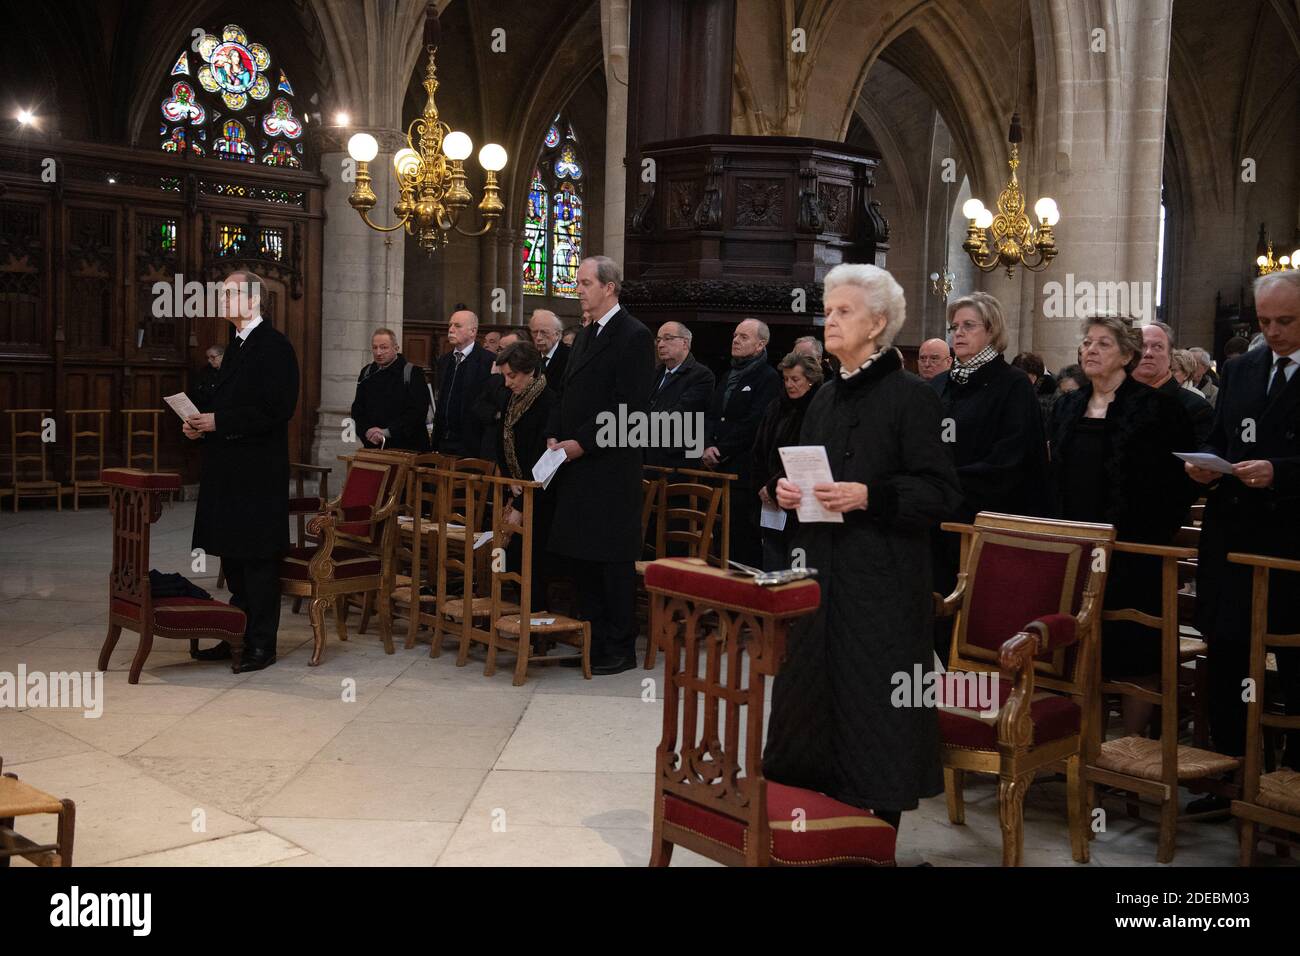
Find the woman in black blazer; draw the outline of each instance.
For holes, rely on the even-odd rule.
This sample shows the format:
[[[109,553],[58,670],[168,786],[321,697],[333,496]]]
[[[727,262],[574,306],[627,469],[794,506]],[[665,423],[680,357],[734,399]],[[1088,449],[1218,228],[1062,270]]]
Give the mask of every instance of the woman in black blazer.
[[[1128,374],[1142,356],[1142,337],[1123,320],[1111,316],[1087,319],[1081,351],[1082,367],[1090,383],[1062,397],[1055,403],[1050,431],[1053,487],[1056,513],[1064,519],[1111,523],[1122,542],[1169,545],[1185,520],[1197,491],[1172,451],[1194,446],[1191,420],[1177,398],[1139,383]],[[1101,664],[1106,678],[1141,677],[1159,672],[1160,664],[1159,633],[1132,622],[1107,622],[1103,627]],[[1158,558],[1116,553],[1111,563],[1104,603],[1105,608],[1133,608],[1161,616],[1161,566]],[[1141,735],[1149,722],[1153,705],[1125,697],[1124,723],[1127,734]]]
[[[943,442],[955,465],[963,494],[961,505],[947,519],[969,523],[981,510],[1042,517],[1048,513],[1047,448],[1042,412],[1033,384],[1025,373],[1007,363],[1003,354],[1009,341],[1002,307],[996,298],[981,291],[954,299],[947,307],[948,326],[956,362],[930,384],[939,392],[944,407]],[[946,595],[952,591],[959,567],[961,536],[935,528],[932,534],[935,590]],[[936,649],[946,661],[950,642],[950,622],[936,624]]]
[[[498,465],[501,475],[531,481],[533,466],[547,449],[547,421],[559,397],[548,385],[538,350],[531,343],[521,340],[502,349],[496,358],[510,396],[494,422]],[[533,491],[532,540],[532,611],[545,608],[547,587],[545,551],[554,510],[554,501],[543,489]],[[515,569],[520,568],[520,539],[515,535],[507,547],[507,563]],[[506,517],[506,524],[516,523],[522,505],[522,493],[515,496]]]
[[[771,402],[759,426],[753,450],[752,474],[759,499],[763,505],[776,506],[776,483],[785,474],[779,452],[780,447],[799,445],[801,430],[806,412],[823,381],[822,367],[816,358],[791,351],[777,366],[783,378],[783,393]],[[763,569],[771,571],[791,567],[790,548],[799,525],[796,512],[788,511],[783,530],[762,527]]]

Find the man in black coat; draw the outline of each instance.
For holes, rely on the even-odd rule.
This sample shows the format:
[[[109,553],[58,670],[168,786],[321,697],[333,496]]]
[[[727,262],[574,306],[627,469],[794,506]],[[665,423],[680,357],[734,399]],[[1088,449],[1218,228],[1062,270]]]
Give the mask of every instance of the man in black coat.
[[[474,412],[475,404],[492,373],[494,358],[493,354],[476,345],[478,322],[476,315],[468,310],[459,310],[450,315],[447,339],[453,349],[439,358],[437,365],[438,391],[432,440],[433,448],[440,453],[462,457],[478,457],[482,447],[482,426]]]
[[[372,353],[374,360],[359,373],[355,397],[351,407],[351,416],[364,447],[408,450],[418,452],[429,451],[429,438],[426,423],[430,401],[429,391],[422,368],[407,361],[402,354],[394,332],[388,329],[379,329],[372,335]]]
[[[583,259],[577,274],[580,301],[594,319],[580,333],[569,363],[560,402],[553,411],[548,429],[548,448],[562,448],[568,457],[551,482],[556,505],[549,541],[551,552],[572,560],[583,617],[591,623],[592,673],[614,674],[636,666],[635,563],[641,552],[642,450],[627,446],[626,436],[610,436],[609,420],[646,411],[654,370],[651,332],[617,303],[622,278],[618,265],[606,256]]]
[[[678,413],[684,416],[698,416],[701,423],[713,393],[715,383],[714,374],[691,355],[692,334],[681,322],[669,321],[662,324],[655,338],[656,351],[660,364],[656,367],[649,407],[650,412]],[[688,448],[647,448],[645,458],[647,464],[663,467],[700,467],[699,459],[688,459]],[[682,434],[687,434],[684,424]]]
[[[1208,440],[1214,420],[1214,409],[1207,400],[1193,392],[1182,387],[1172,373],[1171,360],[1174,347],[1174,336],[1172,328],[1163,322],[1153,321],[1142,328],[1143,353],[1140,361],[1131,374],[1134,379],[1150,387],[1164,391],[1177,399],[1183,406],[1192,422],[1197,448]],[[1190,451],[1195,449],[1189,448],[1179,450]]]
[[[548,386],[558,393],[562,391],[564,378],[571,351],[570,347],[562,343],[563,326],[561,320],[551,310],[539,309],[533,312],[529,324],[529,330],[533,343],[542,357],[542,366],[540,372],[546,376]]]
[[[235,330],[222,362],[222,377],[203,407],[183,425],[185,437],[202,442],[202,462],[192,546],[222,559],[234,604],[247,614],[244,649],[235,671],[259,670],[275,662],[280,606],[280,563],[288,544],[288,429],[298,399],[299,373],[295,352],[287,338],[263,319],[260,312],[262,279],[252,272],[238,271],[226,278],[223,290],[224,314]],[[232,651],[224,641],[215,648],[194,652],[199,659],[227,659]]]
[[[1249,669],[1252,569],[1228,562],[1227,554],[1234,551],[1300,560],[1300,373],[1300,272],[1284,272],[1259,278],[1255,287],[1257,317],[1268,347],[1251,350],[1223,366],[1213,429],[1204,449],[1234,463],[1233,475],[1224,475],[1187,465],[1190,476],[1210,489],[1200,542],[1197,578],[1197,626],[1209,644],[1209,714],[1214,750],[1231,755],[1244,754],[1246,706],[1241,697]],[[1300,632],[1300,575],[1275,571],[1270,575],[1268,631],[1282,634]],[[1300,714],[1300,651],[1285,648],[1276,653],[1288,714]],[[1284,759],[1291,769],[1300,769],[1300,734],[1290,731]]]
[[[706,417],[706,434],[703,461],[706,467],[739,475],[731,490],[730,558],[756,568],[761,562],[760,506],[756,489],[751,486],[752,450],[760,424],[768,407],[778,396],[782,388],[781,378],[767,361],[766,348],[770,335],[767,325],[757,319],[747,318],[738,324],[733,334],[731,350],[731,370],[716,385]]]

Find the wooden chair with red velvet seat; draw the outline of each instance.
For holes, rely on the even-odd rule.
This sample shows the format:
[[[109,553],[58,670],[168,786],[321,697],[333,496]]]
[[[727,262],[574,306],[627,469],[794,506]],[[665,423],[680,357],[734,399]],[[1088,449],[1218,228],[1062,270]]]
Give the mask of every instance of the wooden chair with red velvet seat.
[[[1132,608],[1113,608],[1103,611],[1102,621],[1128,621],[1156,631],[1161,645],[1161,670],[1154,677],[1100,681],[1096,701],[1098,710],[1091,724],[1093,736],[1088,747],[1089,757],[1085,772],[1088,783],[1088,810],[1100,805],[1096,798],[1098,784],[1129,794],[1155,799],[1160,808],[1160,827],[1156,862],[1171,863],[1175,854],[1179,807],[1179,787],[1200,784],[1198,789],[1236,797],[1239,788],[1220,784],[1217,778],[1240,771],[1240,760],[1198,747],[1179,745],[1179,674],[1182,651],[1178,607],[1178,564],[1195,557],[1196,552],[1186,548],[1117,542],[1114,551],[1160,560],[1162,604],[1160,617]],[[1106,695],[1142,700],[1160,708],[1160,739],[1129,735],[1106,740]],[[1137,816],[1137,798],[1130,798],[1130,814]],[[1097,667],[1101,670],[1101,654],[1097,654]],[[1156,635],[1142,635],[1139,639],[1153,639]],[[1183,818],[1198,819],[1202,814]]]
[[[405,487],[406,459],[400,457],[372,458],[359,453],[350,463],[341,494],[308,524],[307,530],[318,539],[318,544],[289,549],[281,564],[282,591],[288,596],[310,598],[309,614],[315,640],[309,666],[319,665],[325,644],[324,619],[325,607],[333,605],[338,639],[347,641],[345,599],[350,595],[377,595],[380,612],[380,632],[386,654],[394,653],[389,597],[393,584],[392,560],[397,517]]]
[[[392,449],[362,449],[348,457],[349,465],[353,461],[366,461],[401,465],[404,469],[403,480],[416,465],[419,457],[414,451]],[[398,527],[389,550],[385,552],[380,543],[358,542],[357,546],[370,551],[382,559],[391,576],[389,587],[385,590],[390,596],[396,584],[397,559],[397,545],[401,538],[400,516],[405,509],[407,489],[403,487],[398,500]],[[362,613],[357,633],[365,635],[375,606],[377,592],[367,592],[360,594],[346,594],[335,610],[341,610],[345,620],[353,603],[359,604]]]
[[[162,514],[162,495],[180,491],[180,474],[154,473],[126,467],[102,470],[100,479],[109,490],[109,505],[113,520],[113,554],[109,585],[110,597],[109,626],[98,660],[98,670],[105,671],[123,629],[139,633],[139,645],[129,670],[129,683],[136,684],[155,637],[189,640],[191,650],[197,649],[199,639],[220,639],[229,642],[236,670],[242,651],[246,620],[243,610],[216,600],[181,597],[153,598],[150,586],[150,527]]]
[[[1287,649],[1300,654],[1300,634],[1275,634],[1268,631],[1270,571],[1300,572],[1300,561],[1251,554],[1229,553],[1228,561],[1252,567],[1250,678],[1256,691],[1248,700],[1243,793],[1231,806],[1232,815],[1240,821],[1240,865],[1253,866],[1256,844],[1261,839],[1273,842],[1278,851],[1289,852],[1289,848],[1300,848],[1300,771],[1282,768],[1267,773],[1263,754],[1265,729],[1300,731],[1300,716],[1272,713],[1265,709],[1266,660],[1269,653]]]
[[[1115,533],[1112,526],[980,513],[973,525],[944,524],[942,529],[963,534],[961,567],[955,591],[945,599],[935,594],[936,616],[956,615],[948,673],[991,673],[997,677],[998,710],[983,710],[956,696],[970,678],[950,678],[939,682],[941,744],[949,820],[964,825],[963,785],[965,772],[996,774],[999,779],[999,816],[1003,842],[1003,865],[1019,866],[1022,858],[1024,795],[1039,769],[1063,765],[1067,776],[1070,837],[1074,860],[1085,863],[1089,856],[1086,787],[1083,773],[1095,687],[1093,663],[1098,640],[1101,606]]]
[[[306,524],[309,519],[319,513],[329,499],[329,478],[331,471],[329,467],[296,462],[290,462],[290,480],[294,485],[289,501],[289,515],[291,521],[296,521],[297,535],[294,543],[297,548],[305,547],[314,542],[309,539],[306,532]],[[318,495],[307,495],[306,483],[309,478],[314,478],[318,485]],[[296,615],[300,610],[302,598],[298,597],[293,600],[292,610]]]
[[[775,587],[758,587],[745,575],[710,567],[701,559],[659,558],[646,569],[646,585],[652,597],[652,638],[664,647],[663,734],[657,750],[651,866],[668,866],[675,844],[722,863],[737,866],[865,864],[893,865],[896,839],[894,828],[868,811],[848,805],[817,792],[765,780],[762,770],[764,699],[767,678],[775,678],[782,666],[789,623],[817,611],[821,588],[811,579]]]

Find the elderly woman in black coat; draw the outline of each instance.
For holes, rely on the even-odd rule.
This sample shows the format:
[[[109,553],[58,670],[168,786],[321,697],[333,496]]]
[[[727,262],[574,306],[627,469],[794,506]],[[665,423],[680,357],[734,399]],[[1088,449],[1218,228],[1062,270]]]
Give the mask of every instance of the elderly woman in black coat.
[[[1192,422],[1176,397],[1141,384],[1129,374],[1143,355],[1142,337],[1121,318],[1099,317],[1086,320],[1080,354],[1088,384],[1061,397],[1054,406],[1050,437],[1056,514],[1065,519],[1113,524],[1120,542],[1171,545],[1197,492],[1173,451],[1193,446]],[[1133,622],[1105,622],[1102,634],[1102,668],[1106,679],[1146,676],[1160,672],[1160,634]],[[1161,570],[1159,558],[1117,553],[1112,560],[1104,602],[1105,608],[1133,608],[1161,616]],[[1125,697],[1124,724],[1127,735],[1142,735],[1150,720],[1152,705]]]
[[[547,421],[559,396],[549,386],[542,369],[541,355],[533,344],[520,340],[501,349],[495,363],[501,370],[509,397],[493,424],[499,471],[502,476],[531,481],[533,466],[547,449]],[[545,608],[547,587],[545,550],[554,510],[554,502],[543,489],[534,489],[532,524],[532,611]],[[507,548],[507,563],[513,569],[519,569],[521,549],[519,536],[514,536]],[[507,525],[520,524],[521,493],[515,496],[504,518]]]
[[[1002,307],[996,298],[981,291],[953,299],[947,307],[948,326],[956,359],[955,364],[930,384],[939,392],[945,410],[944,441],[956,468],[964,497],[949,519],[969,523],[981,511],[1040,516],[1048,514],[1047,447],[1041,406],[1029,376],[1004,360],[1008,339]],[[932,534],[936,592],[950,594],[959,569],[961,536],[937,529]],[[945,623],[937,628],[936,649],[946,660],[950,642],[950,627]]]
[[[873,811],[896,826],[901,812],[942,791],[937,710],[891,706],[892,675],[933,668],[930,532],[962,499],[957,477],[941,439],[942,408],[934,389],[904,369],[901,354],[890,345],[906,318],[903,290],[887,272],[869,264],[842,264],[824,278],[825,346],[841,363],[840,375],[814,397],[801,429],[800,444],[826,446],[833,481],[804,489],[783,478],[777,482],[778,505],[793,509],[808,495],[844,521],[801,524],[795,544],[819,573],[823,600],[817,613],[793,631],[784,668],[775,681],[764,759],[764,775],[779,782],[820,791],[842,802]]]
[[[779,452],[780,447],[800,444],[800,433],[806,412],[824,377],[822,366],[816,357],[792,351],[782,359],[778,366],[783,378],[784,391],[769,406],[759,426],[753,451],[753,478],[761,504],[766,507],[776,507],[776,483],[784,474]],[[790,566],[790,547],[799,524],[795,512],[786,512],[784,529],[763,527],[763,570],[779,570]]]

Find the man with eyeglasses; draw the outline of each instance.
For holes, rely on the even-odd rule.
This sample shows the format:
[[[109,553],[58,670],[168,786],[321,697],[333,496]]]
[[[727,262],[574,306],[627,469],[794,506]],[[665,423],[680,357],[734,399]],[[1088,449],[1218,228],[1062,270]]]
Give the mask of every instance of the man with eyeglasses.
[[[919,376],[924,380],[933,384],[936,378],[952,367],[952,357],[951,350],[947,342],[943,339],[934,338],[923,342],[919,348],[917,362]]]
[[[655,342],[658,361],[649,407],[651,412],[678,412],[684,415],[706,413],[715,385],[715,378],[710,370],[695,359],[691,353],[692,334],[681,322],[667,321],[659,328]],[[699,467],[699,460],[687,461],[684,448],[647,448],[646,453],[646,464],[665,467]]]

